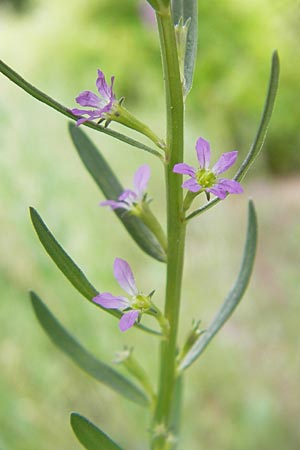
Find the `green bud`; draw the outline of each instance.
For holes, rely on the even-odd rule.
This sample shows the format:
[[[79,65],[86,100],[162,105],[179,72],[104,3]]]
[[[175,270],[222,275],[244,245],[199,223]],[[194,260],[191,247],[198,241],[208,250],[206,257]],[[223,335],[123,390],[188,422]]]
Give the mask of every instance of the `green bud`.
[[[186,22],[184,24],[183,22],[183,18],[181,17],[179,21],[175,26],[175,33],[176,39],[177,49],[179,64],[181,79],[182,84],[184,89],[185,82],[184,69],[186,50],[188,30],[191,22],[191,18],[188,18]]]
[[[200,320],[196,322],[194,321],[192,325],[192,329],[189,333],[183,346],[177,357],[177,361],[179,365],[181,360],[182,360],[192,347],[199,338],[200,336],[206,332],[206,330],[200,329],[201,320]]]
[[[114,363],[123,364],[131,375],[135,377],[143,387],[145,391],[148,395],[150,400],[154,403],[155,401],[155,395],[153,390],[152,385],[146,373],[137,360],[133,357],[132,352],[133,354],[133,348],[129,348],[125,346],[123,350],[119,352],[117,352],[115,356]]]

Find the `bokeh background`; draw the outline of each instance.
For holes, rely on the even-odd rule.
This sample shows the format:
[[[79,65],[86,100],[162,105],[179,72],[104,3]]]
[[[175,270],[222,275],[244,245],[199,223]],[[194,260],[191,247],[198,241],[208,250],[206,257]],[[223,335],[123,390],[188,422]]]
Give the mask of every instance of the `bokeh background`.
[[[297,450],[300,445],[299,414],[299,317],[300,165],[299,38],[300,2],[284,0],[213,0],[199,3],[199,34],[198,57],[193,90],[187,100],[186,161],[194,163],[194,141],[201,135],[210,141],[217,157],[222,152],[238,148],[242,156],[247,152],[257,128],[267,86],[272,50],[277,47],[281,60],[281,81],[276,107],[262,155],[252,168],[245,183],[245,195],[230,198],[194,221],[189,228],[183,297],[181,341],[194,319],[201,318],[205,327],[230,288],[239,266],[245,233],[248,197],[254,197],[259,220],[259,248],[252,282],[237,312],[196,364],[187,372],[181,448],[195,450],[210,448],[216,450]],[[139,286],[145,291],[156,288],[156,302],[163,303],[164,273],[162,265],[150,259],[137,248],[110,211],[98,208],[101,195],[83,168],[68,136],[66,119],[30,97],[2,76],[0,80],[1,101],[0,106],[0,299],[0,450],[73,450],[81,448],[69,427],[69,412],[75,410],[87,416],[127,449],[140,450],[147,448],[149,417],[139,408],[87,377],[53,346],[38,325],[31,309],[27,293],[33,287],[63,323],[93,352],[107,362],[125,345],[134,346],[136,354],[155,383],[158,342],[134,329],[122,336],[114,319],[101,313],[81,298],[62,276],[39,244],[29,220],[28,205],[36,207],[53,232],[98,289],[119,292],[112,275],[112,266],[115,255],[127,259],[132,265]],[[94,88],[97,67],[116,76],[116,95],[126,97],[126,106],[163,136],[164,130],[164,103],[159,48],[155,28],[138,0],[97,0],[81,1],[1,0],[0,4],[1,58],[27,79],[65,105],[74,106],[74,98],[80,90]],[[164,221],[163,180],[160,165],[150,156],[89,129],[89,134],[113,166],[125,186],[131,186],[133,172],[142,163],[150,163],[153,174],[149,188],[155,212]]]

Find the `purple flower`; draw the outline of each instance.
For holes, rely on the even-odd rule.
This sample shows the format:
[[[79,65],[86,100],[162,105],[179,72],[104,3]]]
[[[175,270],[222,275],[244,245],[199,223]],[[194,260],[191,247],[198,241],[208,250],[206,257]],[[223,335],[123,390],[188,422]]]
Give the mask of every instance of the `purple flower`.
[[[122,208],[128,210],[133,209],[135,205],[142,201],[145,193],[150,176],[150,169],[148,165],[143,165],[138,168],[134,175],[133,183],[134,187],[134,190],[127,189],[122,192],[117,201],[113,200],[107,200],[100,203],[101,206],[109,206],[113,209]]]
[[[98,76],[96,82],[96,86],[100,96],[97,95],[90,91],[84,91],[79,94],[76,98],[76,102],[82,106],[92,108],[91,110],[87,109],[79,109],[75,108],[71,110],[72,113],[79,116],[84,115],[88,115],[88,118],[80,118],[77,122],[78,126],[87,121],[100,118],[105,118],[107,114],[111,112],[116,101],[115,94],[114,96],[113,89],[114,77],[111,77],[111,83],[110,87],[106,82],[105,77],[102,71],[98,69]]]
[[[195,168],[187,164],[183,163],[176,164],[173,169],[173,172],[190,176],[190,178],[183,183],[182,187],[187,189],[193,193],[199,193],[204,191],[213,194],[221,199],[224,199],[228,193],[233,194],[239,194],[243,192],[243,188],[238,181],[217,177],[222,173],[228,170],[236,161],[238,153],[237,151],[223,153],[215,165],[210,170],[209,168],[211,151],[210,150],[210,144],[204,139],[200,137],[196,143],[196,152],[200,168]]]
[[[146,296],[138,292],[132,271],[129,265],[126,261],[119,258],[116,258],[114,262],[114,276],[122,289],[130,295],[131,299],[121,296],[115,296],[107,292],[102,293],[93,298],[93,301],[105,308],[110,309],[128,310],[122,316],[119,323],[120,330],[123,332],[132,327],[139,317],[140,314],[149,310],[151,306],[150,296]]]

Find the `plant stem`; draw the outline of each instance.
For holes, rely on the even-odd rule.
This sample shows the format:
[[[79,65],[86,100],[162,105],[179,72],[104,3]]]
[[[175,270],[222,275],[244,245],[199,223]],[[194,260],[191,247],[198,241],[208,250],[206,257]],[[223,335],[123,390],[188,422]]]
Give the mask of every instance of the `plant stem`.
[[[167,223],[168,254],[166,292],[165,315],[169,322],[170,326],[169,338],[162,341],[161,346],[160,359],[161,357],[158,398],[153,423],[152,450],[165,450],[170,447],[170,441],[173,437],[174,430],[171,429],[172,409],[174,402],[175,374],[176,368],[175,364],[182,277],[184,253],[185,226],[182,214],[182,205],[183,197],[181,185],[182,177],[172,172],[175,164],[183,161],[183,132],[184,110],[182,90],[174,28],[170,8],[166,10],[157,14],[157,18],[162,56],[166,92],[167,132],[166,167]]]

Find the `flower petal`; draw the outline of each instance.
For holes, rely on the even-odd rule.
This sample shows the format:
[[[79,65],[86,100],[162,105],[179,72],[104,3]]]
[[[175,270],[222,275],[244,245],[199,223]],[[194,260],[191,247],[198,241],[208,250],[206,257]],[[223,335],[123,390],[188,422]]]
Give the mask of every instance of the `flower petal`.
[[[71,110],[70,111],[75,115],[80,115],[78,116],[84,115],[88,115],[88,117],[84,118],[83,117],[78,120],[77,119],[76,125],[78,126],[87,121],[103,117],[103,109],[101,110],[97,110],[93,111],[89,110],[83,110],[75,108]]]
[[[97,108],[101,107],[101,101],[97,95],[90,91],[83,91],[75,98],[76,102],[82,106],[85,106]]]
[[[180,164],[176,164],[173,168],[173,171],[174,173],[190,175],[192,177],[195,175],[196,171],[196,169],[189,165],[185,163],[178,163]]]
[[[217,175],[226,171],[234,164],[236,160],[238,155],[238,151],[233,151],[231,152],[223,153],[215,165],[213,166],[212,171],[215,175]]]
[[[135,192],[129,189],[127,189],[122,192],[122,193],[118,198],[119,201],[126,201],[130,203],[136,200],[137,196]]]
[[[186,180],[182,185],[183,188],[187,189],[192,192],[199,192],[202,188],[202,186],[198,184],[196,180],[193,178],[189,178],[191,179]]]
[[[222,189],[222,187],[217,185],[216,185],[211,188],[207,188],[206,191],[211,193],[213,194],[222,200],[226,198],[226,190]]]
[[[113,210],[118,208],[122,208],[127,209],[126,207],[127,205],[122,202],[120,202],[112,200],[107,200],[99,203],[100,206],[110,206]]]
[[[84,123],[85,123],[85,122],[90,120],[90,117],[86,118],[81,118],[76,121],[76,125],[77,127]]]
[[[150,167],[146,164],[138,168],[134,175],[134,190],[137,195],[138,199],[141,199],[147,187],[151,172],[150,171]]]
[[[118,258],[116,258],[114,262],[114,275],[116,279],[119,284],[126,292],[132,296],[135,296],[138,292],[133,274],[129,265],[125,260]]]
[[[104,73],[99,69],[98,70],[98,76],[96,82],[96,84],[98,91],[103,98],[106,102],[110,102],[114,97],[112,90],[113,87],[114,77],[111,78],[111,86],[108,86],[105,79]]]
[[[209,142],[204,139],[200,137],[199,137],[196,143],[196,151],[198,160],[200,167],[201,168],[205,168],[206,170],[209,166],[210,160],[210,146]]]
[[[92,113],[93,112],[89,110],[77,109],[79,108],[74,108],[70,110],[74,115],[80,115]]]
[[[105,308],[110,309],[122,309],[126,308],[131,305],[130,304],[129,300],[124,297],[118,296],[120,297],[113,296],[111,293],[106,292],[99,294],[93,298],[93,302],[94,302],[100,305]]]
[[[139,314],[139,311],[137,310],[132,310],[128,312],[124,313],[120,320],[119,325],[120,330],[123,332],[127,330],[132,327],[138,318]]]
[[[217,186],[219,186],[223,189],[229,193],[234,194],[239,194],[243,193],[243,188],[240,183],[234,180],[224,179],[219,179],[217,183]]]

